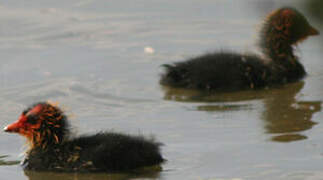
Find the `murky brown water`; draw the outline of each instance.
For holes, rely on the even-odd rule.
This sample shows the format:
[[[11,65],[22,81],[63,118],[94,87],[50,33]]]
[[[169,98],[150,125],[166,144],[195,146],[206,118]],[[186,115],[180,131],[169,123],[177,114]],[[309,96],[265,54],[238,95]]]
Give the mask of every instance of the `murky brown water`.
[[[255,46],[257,39],[257,32],[264,16],[273,9],[286,5],[296,6],[307,16],[311,14],[302,1],[289,1],[227,0],[158,0],[154,1],[136,0],[107,1],[99,0],[44,1],[36,0],[25,2],[11,0],[0,3],[0,52],[2,56],[0,67],[0,123],[1,127],[17,119],[22,110],[28,105],[38,101],[50,100],[59,102],[69,116],[75,133],[80,134],[108,130],[134,134],[152,135],[165,144],[161,150],[167,160],[161,172],[144,174],[87,174],[40,172],[26,172],[16,163],[22,159],[24,140],[16,135],[0,132],[0,179],[78,179],[107,179],[111,180],[138,179],[246,180],[253,179],[277,180],[323,179],[323,139],[322,112],[323,88],[322,84],[323,44],[322,36],[310,38],[298,46],[297,52],[308,73],[304,81],[277,88],[246,92],[207,94],[193,91],[161,87],[158,83],[159,75],[162,71],[161,64],[173,62],[217,49],[228,49],[243,52],[258,52]],[[311,23],[323,33],[323,24],[313,18],[308,17]],[[145,47],[154,49],[154,53],[144,52]]]

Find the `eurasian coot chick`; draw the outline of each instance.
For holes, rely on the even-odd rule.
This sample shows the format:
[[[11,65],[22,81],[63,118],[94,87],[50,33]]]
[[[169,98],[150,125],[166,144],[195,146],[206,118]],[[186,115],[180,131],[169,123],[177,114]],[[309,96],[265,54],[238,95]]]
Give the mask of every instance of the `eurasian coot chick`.
[[[303,15],[295,9],[286,7],[272,12],[267,18],[265,23],[262,28],[260,35],[261,37],[260,44],[263,54],[263,58],[256,55],[246,55],[229,52],[220,52],[212,53],[193,58],[186,61],[163,65],[167,71],[161,76],[160,84],[174,87],[196,89],[203,90],[226,91],[234,91],[238,90],[263,88],[269,86],[297,81],[304,77],[306,73],[304,69],[293,52],[293,46],[299,42],[312,35],[318,35],[319,33],[315,28],[311,26]]]
[[[154,141],[140,136],[131,136],[118,133],[107,132],[103,132],[92,135],[87,135],[75,138],[71,138],[67,118],[62,111],[57,106],[44,102],[40,102],[23,111],[18,120],[3,129],[7,132],[14,132],[26,137],[29,143],[30,148],[27,152],[23,165],[28,170],[64,171],[67,172],[110,172],[129,171],[150,166],[158,165],[164,161],[160,153],[160,143]]]

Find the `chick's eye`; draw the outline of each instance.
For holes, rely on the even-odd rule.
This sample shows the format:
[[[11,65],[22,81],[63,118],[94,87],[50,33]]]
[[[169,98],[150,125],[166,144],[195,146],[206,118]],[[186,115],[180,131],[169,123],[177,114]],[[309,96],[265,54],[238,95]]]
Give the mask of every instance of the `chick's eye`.
[[[32,124],[36,124],[37,122],[37,117],[34,115],[29,115],[27,119],[27,123]]]

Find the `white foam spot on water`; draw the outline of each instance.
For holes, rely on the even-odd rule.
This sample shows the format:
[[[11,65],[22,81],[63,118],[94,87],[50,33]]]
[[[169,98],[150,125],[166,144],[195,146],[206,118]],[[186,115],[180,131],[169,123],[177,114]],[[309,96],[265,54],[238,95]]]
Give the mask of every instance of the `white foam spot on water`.
[[[147,54],[154,54],[155,52],[155,50],[151,47],[147,46],[144,48],[144,52]]]

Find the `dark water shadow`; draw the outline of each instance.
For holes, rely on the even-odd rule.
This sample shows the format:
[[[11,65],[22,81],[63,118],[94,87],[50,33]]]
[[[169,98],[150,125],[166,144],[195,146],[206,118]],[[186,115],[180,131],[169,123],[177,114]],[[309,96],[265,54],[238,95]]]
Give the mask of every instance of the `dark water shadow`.
[[[266,94],[266,92],[270,92],[267,90],[263,90],[257,91],[251,90],[247,91],[231,92],[211,92],[192,90],[162,86],[162,90],[164,91],[164,97],[162,97],[166,100],[169,100],[183,102],[192,102],[190,103],[198,102],[196,103],[205,102],[240,102],[248,100],[252,100],[264,98]]]
[[[159,179],[160,175],[159,171],[148,172],[135,174],[136,173],[127,174],[107,173],[64,173],[46,172],[26,171],[24,171],[24,173],[28,178],[30,180],[45,180],[43,179],[50,180],[101,180],[124,180],[139,179],[152,180]]]
[[[240,110],[250,110],[254,108],[250,102],[253,100],[261,100],[265,98],[271,91],[268,89],[258,91],[252,90],[233,92],[211,92],[192,90],[162,86],[162,90],[164,91],[164,100],[168,100],[172,101],[192,103],[197,103],[196,110],[211,112],[237,111]]]
[[[10,156],[6,155],[0,155],[0,166],[3,166],[16,165],[20,163],[20,161],[14,161],[10,160],[10,161],[4,159]]]
[[[264,104],[265,109],[262,113],[261,118],[266,122],[264,127],[267,134],[273,134],[271,140],[278,142],[289,142],[306,139],[308,137],[300,133],[311,128],[318,123],[317,122],[313,122],[312,119],[313,114],[321,110],[321,101],[298,101],[296,97],[305,84],[303,82],[289,84],[278,88],[272,88],[255,91],[246,91],[227,93],[210,93],[191,90],[175,89],[176,88],[162,87],[165,93],[164,98],[166,100],[195,103],[196,102],[203,103],[203,105],[198,104],[196,109],[201,111],[212,112],[235,111],[243,111],[257,108],[251,104],[252,99],[260,101]]]
[[[197,106],[197,110],[201,111],[212,112],[216,111],[217,112],[234,111],[239,111],[248,110],[252,109],[252,106],[248,104],[232,104],[228,103],[230,104],[219,104],[201,105]]]

